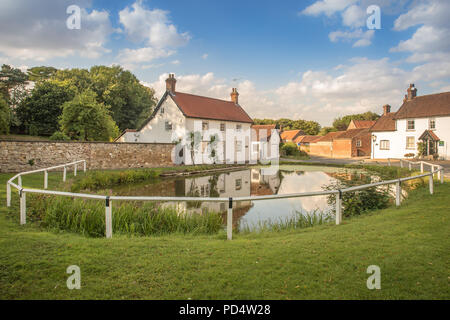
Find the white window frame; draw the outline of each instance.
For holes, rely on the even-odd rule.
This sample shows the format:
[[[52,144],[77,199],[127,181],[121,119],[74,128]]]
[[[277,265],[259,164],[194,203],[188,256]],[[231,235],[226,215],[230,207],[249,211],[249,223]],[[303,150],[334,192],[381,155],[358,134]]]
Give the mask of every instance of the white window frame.
[[[406,127],[407,131],[415,131],[415,120],[407,120],[407,125]],[[410,128],[410,121],[412,124],[412,128]]]
[[[430,118],[429,121],[429,130],[436,130],[436,119],[434,118]],[[431,124],[433,123],[433,128]]]
[[[173,129],[172,123],[169,121],[165,121],[165,130],[168,131],[172,131]]]
[[[361,141],[360,139],[356,141],[356,147],[362,147],[362,139]]]
[[[226,124],[224,123],[220,123],[220,131],[225,132],[226,128]]]
[[[413,136],[407,136],[406,139],[406,149],[409,150],[413,150],[417,149],[415,147],[415,137]],[[413,140],[412,147],[409,147],[408,141],[411,137]]]
[[[390,140],[380,140],[380,150],[390,150]]]

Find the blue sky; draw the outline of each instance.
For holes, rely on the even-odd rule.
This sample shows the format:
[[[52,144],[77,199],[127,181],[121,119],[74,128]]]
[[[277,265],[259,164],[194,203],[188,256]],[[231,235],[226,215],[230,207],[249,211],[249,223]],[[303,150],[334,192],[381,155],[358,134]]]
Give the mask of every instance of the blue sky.
[[[399,107],[409,83],[415,83],[420,95],[450,90],[450,23],[447,18],[450,13],[449,0],[398,1],[378,0],[238,1],[175,0],[171,1],[41,0],[3,0],[0,6],[0,63],[8,63],[23,69],[38,65],[52,65],[59,68],[88,67],[100,64],[119,64],[133,72],[145,84],[154,88],[159,96],[164,91],[164,80],[169,72],[176,74],[179,90],[228,100],[232,86],[238,88],[241,103],[251,116],[273,118],[287,117],[319,121],[323,125],[330,125],[334,118],[350,113],[370,111],[380,112],[383,104],[392,104],[394,111]],[[66,8],[74,3],[82,9],[81,30],[69,30],[65,25],[67,17]],[[381,30],[369,30],[366,25],[367,7],[375,4],[381,8]]]

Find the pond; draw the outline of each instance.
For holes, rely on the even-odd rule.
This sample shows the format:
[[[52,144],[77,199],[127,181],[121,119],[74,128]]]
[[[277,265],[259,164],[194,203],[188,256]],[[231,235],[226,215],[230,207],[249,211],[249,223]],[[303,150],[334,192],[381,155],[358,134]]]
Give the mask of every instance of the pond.
[[[261,167],[255,167],[233,171],[223,172],[207,175],[201,175],[166,178],[153,182],[131,185],[119,186],[112,189],[113,195],[162,196],[193,197],[236,197],[299,193],[315,191],[323,191],[322,187],[331,183],[344,176],[358,173],[349,173],[348,169],[344,169],[329,167],[305,166],[290,166],[280,166],[278,170]],[[316,212],[330,214],[330,209],[326,196],[317,196],[301,198],[265,200],[263,201],[247,201],[233,202],[233,223],[235,228],[242,229],[254,230],[266,222],[276,222],[290,218],[298,212],[303,214]],[[165,203],[164,206],[175,206],[179,212],[201,214],[207,212],[218,212],[222,214],[225,222],[228,203],[218,203],[193,201],[191,202],[181,202]]]

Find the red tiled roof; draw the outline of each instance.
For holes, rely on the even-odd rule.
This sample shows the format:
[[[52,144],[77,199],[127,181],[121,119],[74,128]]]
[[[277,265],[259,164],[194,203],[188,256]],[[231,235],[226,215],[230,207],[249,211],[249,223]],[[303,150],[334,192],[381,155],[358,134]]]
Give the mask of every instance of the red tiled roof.
[[[346,132],[344,131],[337,131],[335,132],[330,132],[326,134],[326,135],[315,141],[316,142],[322,142],[333,141],[331,140],[335,139],[342,134]]]
[[[350,129],[345,131],[341,134],[334,138],[335,139],[351,139],[360,135],[360,134],[367,133],[369,132],[367,128],[362,128],[358,129]]]
[[[440,139],[433,131],[429,130],[425,130],[421,136],[420,135],[419,140],[423,140],[425,139],[427,135],[431,137],[432,139],[432,140],[436,141],[440,141]]]
[[[442,116],[450,116],[450,92],[443,92],[445,93],[432,94],[430,95],[418,96],[410,100],[406,100],[400,108],[393,119],[419,118],[423,117]]]
[[[304,135],[304,132],[301,130],[289,130],[281,132],[280,136],[282,140],[293,140],[299,135]]]
[[[396,130],[396,126],[394,118],[396,114],[395,112],[391,112],[379,118],[376,122],[370,129],[370,131],[374,132],[387,131],[394,131]]]
[[[298,143],[311,143],[317,141],[317,140],[322,138],[322,136],[304,135],[305,136],[300,136],[295,139],[295,142]]]
[[[220,100],[218,99],[201,96],[178,92],[173,95],[170,95],[185,116],[191,118],[196,118],[218,120],[231,121],[249,123],[253,123],[252,119],[251,119],[241,106],[238,105],[231,101]]]
[[[354,124],[356,129],[364,128],[368,128],[372,127],[375,123],[377,121],[363,120],[352,120]]]

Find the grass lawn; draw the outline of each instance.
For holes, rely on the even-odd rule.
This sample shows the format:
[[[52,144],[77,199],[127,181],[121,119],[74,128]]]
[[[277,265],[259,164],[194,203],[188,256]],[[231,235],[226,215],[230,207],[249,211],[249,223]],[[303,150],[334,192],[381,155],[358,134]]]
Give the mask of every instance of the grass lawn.
[[[86,237],[76,234],[46,231],[35,223],[19,226],[18,197],[14,190],[13,206],[9,212],[5,206],[5,183],[12,174],[0,174],[0,299],[265,299],[449,299],[450,223],[449,218],[450,196],[450,183],[435,183],[435,194],[431,197],[427,187],[413,191],[400,208],[391,207],[358,218],[346,219],[341,226],[329,225],[300,230],[255,234],[236,235],[234,241],[226,241],[225,232],[212,236],[196,236],[174,235],[159,237],[137,237],[115,236],[111,239]],[[381,267],[381,290],[367,290],[367,268],[370,264]],[[66,286],[68,265],[78,265],[81,270],[81,290],[69,290]],[[23,178],[23,185],[33,187],[42,187],[42,174]],[[63,173],[49,173],[49,188],[55,188],[61,179]]]

